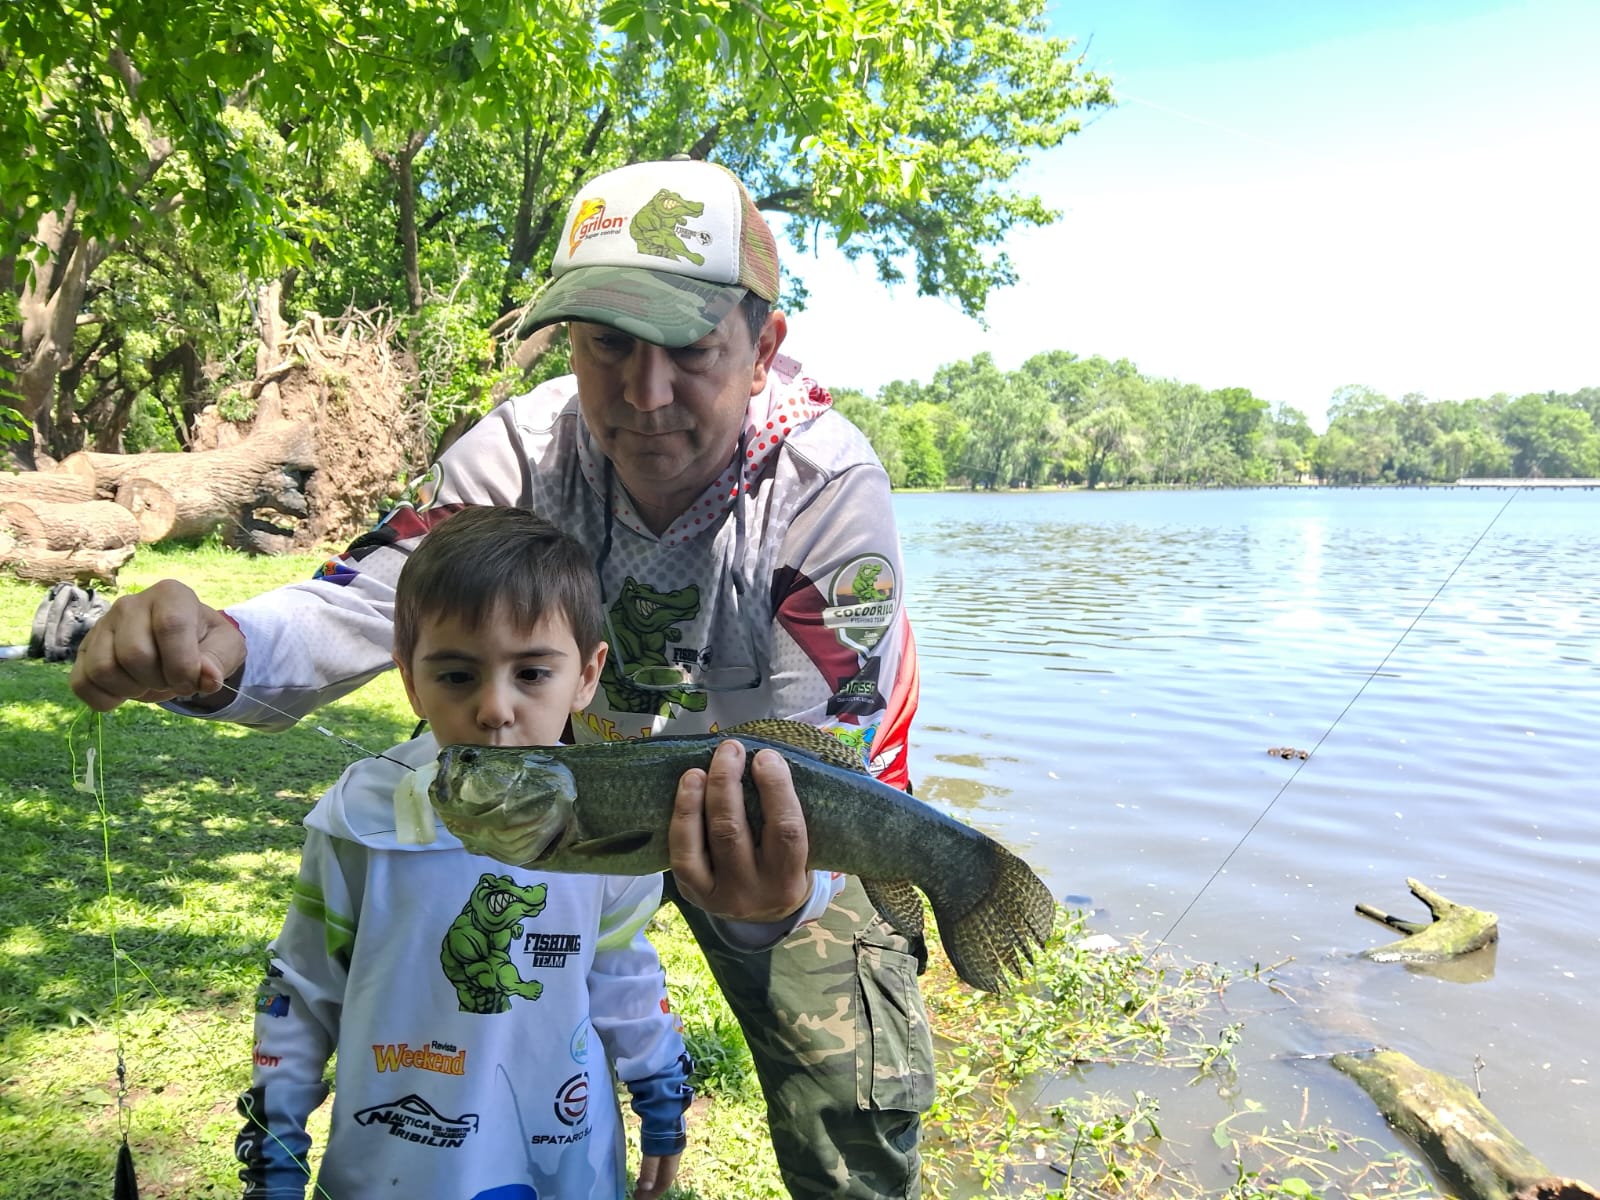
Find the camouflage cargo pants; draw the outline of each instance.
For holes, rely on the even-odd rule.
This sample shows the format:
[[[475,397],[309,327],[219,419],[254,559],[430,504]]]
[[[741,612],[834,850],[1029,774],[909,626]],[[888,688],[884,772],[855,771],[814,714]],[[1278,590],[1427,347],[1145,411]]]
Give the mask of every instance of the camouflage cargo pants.
[[[796,1200],[819,1198],[912,1198],[920,1196],[920,1114],[932,1103],[934,1082],[931,1034],[917,981],[918,959],[909,941],[877,916],[858,881],[852,878],[820,920],[806,926],[769,952],[738,954],[721,941],[703,912],[679,898],[669,873],[666,894],[679,905],[746,1036],[766,1101],[772,1142],[786,1186]]]

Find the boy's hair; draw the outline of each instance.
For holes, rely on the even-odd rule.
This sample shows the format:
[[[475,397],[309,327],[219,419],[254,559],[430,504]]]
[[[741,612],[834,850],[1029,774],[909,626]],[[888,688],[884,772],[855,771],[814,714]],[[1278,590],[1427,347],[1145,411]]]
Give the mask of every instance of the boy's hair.
[[[586,659],[603,639],[602,597],[593,559],[581,544],[526,508],[478,506],[465,508],[433,528],[406,561],[397,583],[393,627],[394,653],[401,662],[409,664],[424,619],[448,612],[474,630],[499,606],[504,605],[504,615],[530,628],[552,612],[565,617],[579,651]]]

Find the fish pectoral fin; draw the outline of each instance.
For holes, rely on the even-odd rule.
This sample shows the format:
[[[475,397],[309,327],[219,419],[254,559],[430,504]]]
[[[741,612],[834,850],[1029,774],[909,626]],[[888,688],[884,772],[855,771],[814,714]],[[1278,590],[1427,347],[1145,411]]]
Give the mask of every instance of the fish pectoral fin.
[[[582,840],[568,845],[564,850],[574,854],[592,857],[629,854],[641,849],[650,843],[655,834],[649,830],[642,829],[626,831],[604,837]]]

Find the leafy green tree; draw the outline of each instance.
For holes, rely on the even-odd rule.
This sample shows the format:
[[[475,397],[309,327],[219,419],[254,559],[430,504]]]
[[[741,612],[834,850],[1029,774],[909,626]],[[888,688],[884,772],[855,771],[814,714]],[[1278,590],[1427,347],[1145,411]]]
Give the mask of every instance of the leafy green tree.
[[[1060,216],[1035,196],[1006,188],[1037,151],[1056,147],[1080,128],[1081,115],[1112,103],[1108,79],[1089,71],[1070,40],[1049,37],[1045,0],[947,0],[943,7],[950,36],[909,45],[891,68],[881,72],[882,146],[916,151],[904,165],[908,187],[832,197],[830,172],[818,171],[823,188],[767,189],[774,205],[801,218],[791,226],[796,248],[804,247],[820,225],[838,229],[846,257],[870,256],[883,280],[901,280],[909,256],[919,294],[951,296],[971,315],[980,315],[987,293],[1017,279],[1012,261],[998,246],[1014,227],[1048,225]],[[760,158],[769,170],[783,161],[788,151],[768,141]],[[816,143],[802,136],[802,152]]]
[[[1336,390],[1328,408],[1329,429],[1319,445],[1317,462],[1319,475],[1343,483],[1367,483],[1392,481],[1400,447],[1397,405],[1384,395],[1364,386],[1348,385]],[[1330,441],[1336,430],[1339,436]]]
[[[987,351],[967,361],[946,365],[937,370],[927,392],[935,402],[945,404],[967,429],[963,457],[955,463],[946,458],[947,466],[975,487],[1006,487],[1016,483],[1031,484],[1028,472],[1043,462],[1037,446],[1049,414],[1049,404],[1041,389],[1022,373],[1001,372]]]
[[[1270,406],[1268,402],[1257,397],[1247,388],[1233,387],[1215,390],[1212,395],[1220,405],[1221,417],[1228,446],[1243,471],[1257,459],[1259,447],[1268,427]]]
[[[936,488],[945,486],[947,473],[937,434],[937,409],[932,403],[921,402],[892,410],[899,432],[900,458],[905,474],[896,486]]]
[[[1237,478],[1238,466],[1218,462],[1225,413],[1219,395],[1194,385],[1164,379],[1151,382],[1144,392],[1147,409],[1139,421],[1145,432],[1145,466],[1154,482],[1164,484],[1191,483],[1218,477]]]
[[[880,402],[855,389],[836,389],[832,391],[834,408],[853,423],[868,439],[890,478],[891,486],[905,487],[908,468],[905,462],[900,423],[896,415]]]
[[[1589,415],[1596,428],[1600,430],[1600,387],[1585,387],[1567,396],[1567,402],[1584,411]]]
[[[58,5],[0,7],[0,65],[20,84],[0,98],[0,287],[20,289],[21,310],[8,353],[25,414],[47,425],[59,376],[75,364],[75,323],[97,271],[136,241],[175,223],[223,253],[236,277],[278,276],[291,303],[334,309],[385,303],[417,315],[444,296],[486,328],[508,315],[547,268],[562,215],[579,178],[627,161],[679,151],[716,158],[743,174],[764,209],[784,215],[796,244],[828,231],[893,279],[911,262],[921,290],[949,295],[971,313],[1014,274],[996,246],[1013,226],[1047,222],[1055,215],[1011,183],[1031,154],[1070,135],[1082,111],[1110,103],[1107,81],[1086,70],[1068,42],[1047,37],[1040,0],[990,6],[919,1],[817,6],[792,0],[730,6],[719,0],[616,0],[603,6],[500,0],[418,0],[401,8],[211,0],[194,3],[64,0]]]
[[[1512,455],[1512,475],[1519,477],[1587,477],[1600,473],[1600,438],[1588,416],[1582,409],[1551,401],[1541,395],[1525,395],[1509,403],[1501,415],[1502,436]]]
[[[1297,481],[1305,477],[1311,470],[1313,450],[1318,440],[1304,412],[1285,404],[1280,404],[1272,415],[1263,454],[1271,470],[1270,478],[1275,481]]]
[[[1145,444],[1146,433],[1137,423],[1134,413],[1148,406],[1149,385],[1138,375],[1110,377],[1097,384],[1073,426],[1085,445],[1085,484],[1092,490],[1120,469],[1124,475],[1132,471]]]

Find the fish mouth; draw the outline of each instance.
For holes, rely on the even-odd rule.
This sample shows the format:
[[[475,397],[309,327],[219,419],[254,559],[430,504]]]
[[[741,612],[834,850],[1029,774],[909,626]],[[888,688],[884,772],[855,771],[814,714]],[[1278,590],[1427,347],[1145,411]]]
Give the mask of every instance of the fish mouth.
[[[447,827],[470,852],[486,855],[516,866],[550,856],[575,817],[575,786],[567,769],[534,748],[449,747],[441,754],[441,769],[434,783],[433,806]],[[510,901],[509,896],[494,907],[496,898],[490,898],[490,911],[497,916]]]

